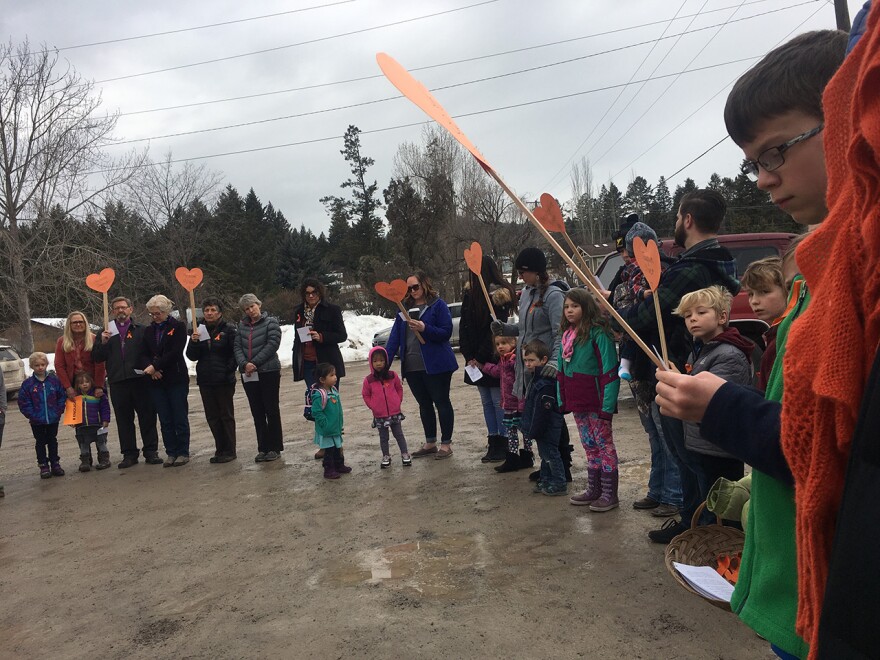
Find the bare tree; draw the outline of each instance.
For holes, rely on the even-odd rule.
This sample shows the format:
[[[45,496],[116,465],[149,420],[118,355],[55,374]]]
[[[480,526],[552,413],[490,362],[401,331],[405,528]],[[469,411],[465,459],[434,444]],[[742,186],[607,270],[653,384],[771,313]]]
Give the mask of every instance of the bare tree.
[[[101,99],[92,82],[86,81],[70,66],[60,71],[57,53],[45,48],[32,50],[28,41],[16,46],[11,42],[0,46],[0,238],[0,255],[11,267],[0,274],[2,297],[10,302],[21,328],[21,349],[28,354],[34,348],[30,323],[29,278],[24,266],[24,228],[34,229],[52,212],[68,216],[97,208],[106,192],[129,179],[145,155],[132,153],[115,164],[103,151],[111,142],[118,115],[99,114]]]
[[[580,241],[587,241],[590,245],[594,244],[601,232],[597,224],[597,217],[593,203],[594,182],[591,162],[583,157],[580,162],[573,165],[570,179],[572,195],[571,206]]]

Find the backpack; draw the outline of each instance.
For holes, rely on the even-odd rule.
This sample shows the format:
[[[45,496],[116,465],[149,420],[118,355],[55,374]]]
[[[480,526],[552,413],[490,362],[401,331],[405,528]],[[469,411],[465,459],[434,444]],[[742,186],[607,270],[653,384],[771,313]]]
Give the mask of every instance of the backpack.
[[[312,414],[312,393],[317,389],[321,394],[322,409],[326,406],[328,398],[326,392],[322,389],[318,383],[314,383],[305,393],[305,403],[303,413],[304,418],[309,421],[314,422],[314,418]]]

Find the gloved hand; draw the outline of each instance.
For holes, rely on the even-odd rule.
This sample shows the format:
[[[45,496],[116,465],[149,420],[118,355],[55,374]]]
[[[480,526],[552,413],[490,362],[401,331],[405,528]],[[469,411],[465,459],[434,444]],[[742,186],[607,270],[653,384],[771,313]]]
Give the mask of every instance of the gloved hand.
[[[544,377],[556,378],[558,370],[556,366],[548,362],[542,369],[540,375]]]
[[[498,336],[502,335],[504,326],[503,322],[495,320],[490,323],[490,329],[493,336]]]

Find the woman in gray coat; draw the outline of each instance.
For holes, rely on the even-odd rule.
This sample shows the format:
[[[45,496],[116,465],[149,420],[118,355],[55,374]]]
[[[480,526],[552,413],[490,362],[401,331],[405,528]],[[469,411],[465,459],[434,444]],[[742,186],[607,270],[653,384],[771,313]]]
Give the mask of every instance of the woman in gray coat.
[[[277,353],[281,340],[281,330],[277,319],[261,311],[261,301],[253,294],[244,294],[238,303],[245,315],[239,323],[233,349],[253,418],[257,437],[258,451],[254,462],[265,462],[277,460],[283,450],[283,445],[279,399],[281,365]]]

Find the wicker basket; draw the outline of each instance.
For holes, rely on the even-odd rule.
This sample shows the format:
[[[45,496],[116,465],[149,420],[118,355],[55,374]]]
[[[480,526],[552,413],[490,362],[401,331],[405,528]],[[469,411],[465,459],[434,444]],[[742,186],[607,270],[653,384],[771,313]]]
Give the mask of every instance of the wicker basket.
[[[716,518],[717,524],[698,526],[699,517],[706,506],[705,501],[697,509],[691,521],[691,528],[675,537],[667,547],[665,555],[666,567],[679,584],[688,591],[699,596],[719,608],[730,612],[731,608],[728,602],[705,597],[694,590],[673,566],[673,562],[696,566],[716,566],[718,555],[734,555],[742,552],[744,545],[744,533],[738,529],[722,526],[720,518]]]

